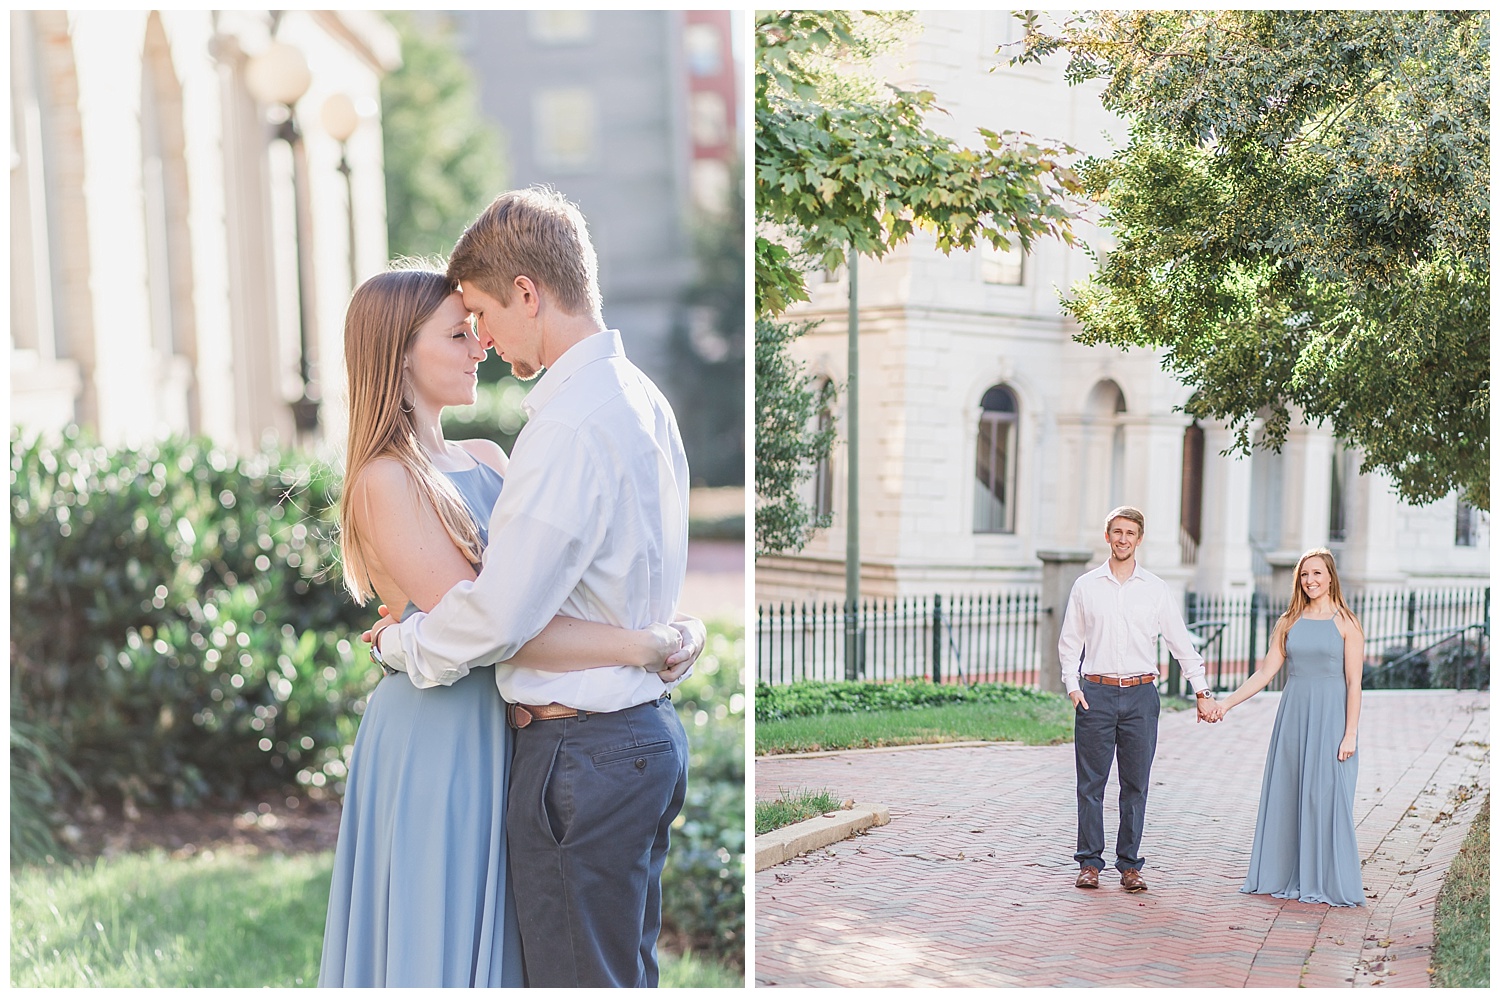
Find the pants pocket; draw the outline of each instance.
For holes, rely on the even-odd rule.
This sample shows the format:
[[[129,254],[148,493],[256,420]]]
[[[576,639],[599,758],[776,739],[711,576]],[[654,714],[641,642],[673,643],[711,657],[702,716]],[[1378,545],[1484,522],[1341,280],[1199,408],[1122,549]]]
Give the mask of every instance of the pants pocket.
[[[626,765],[641,771],[645,770],[655,758],[673,753],[673,744],[668,740],[653,742],[595,753],[590,757],[596,769],[603,769]]]
[[[540,787],[540,813],[554,845],[560,845],[565,836],[572,809],[570,797],[562,792],[564,788],[559,785],[564,781],[558,771],[562,745],[560,740],[554,748],[553,755]]]

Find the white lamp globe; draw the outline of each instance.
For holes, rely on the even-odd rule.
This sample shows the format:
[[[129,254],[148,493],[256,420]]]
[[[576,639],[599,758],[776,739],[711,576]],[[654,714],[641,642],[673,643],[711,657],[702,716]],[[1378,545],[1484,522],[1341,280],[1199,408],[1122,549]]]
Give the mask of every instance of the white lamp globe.
[[[321,109],[320,116],[323,129],[338,142],[346,142],[358,127],[360,119],[353,100],[343,93],[336,93],[325,99]]]
[[[296,47],[282,42],[273,42],[268,48],[250,60],[246,69],[246,83],[252,94],[262,103],[292,106],[305,94],[311,82],[311,75],[306,59]]]

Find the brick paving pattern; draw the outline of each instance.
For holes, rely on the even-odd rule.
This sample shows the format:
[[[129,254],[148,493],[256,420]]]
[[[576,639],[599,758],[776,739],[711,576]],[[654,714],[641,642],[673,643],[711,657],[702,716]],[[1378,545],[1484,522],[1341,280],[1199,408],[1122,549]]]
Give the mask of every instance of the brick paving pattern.
[[[1489,694],[1445,691],[1380,691],[1364,695],[1355,814],[1367,904],[1343,909],[1238,893],[1251,851],[1264,757],[1279,695],[1262,693],[1217,725],[1196,724],[1193,711],[1163,712],[1142,847],[1149,892],[1125,894],[1111,866],[1095,891],[1074,889],[1075,781],[1072,747],[976,746],[873,751],[756,760],[756,797],[774,796],[778,788],[821,790],[891,807],[891,824],[759,873],[754,888],[756,986],[1072,986],[1427,987],[1435,894],[1488,787]],[[1118,786],[1113,775],[1106,796],[1106,839],[1113,846]]]

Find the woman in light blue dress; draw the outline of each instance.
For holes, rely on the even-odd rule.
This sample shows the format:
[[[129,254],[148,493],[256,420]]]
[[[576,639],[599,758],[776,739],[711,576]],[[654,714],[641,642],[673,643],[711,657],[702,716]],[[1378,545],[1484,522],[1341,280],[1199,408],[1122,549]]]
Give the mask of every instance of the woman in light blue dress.
[[[1222,703],[1219,716],[1266,687],[1285,663],[1288,672],[1268,750],[1250,865],[1242,892],[1340,906],[1364,904],[1360,857],[1354,829],[1353,802],[1358,763],[1357,740],[1363,666],[1363,632],[1344,600],[1331,552],[1319,547],[1304,554],[1297,565],[1290,605],[1275,627],[1265,659],[1255,673]]]
[[[369,698],[352,751],[325,929],[319,986],[520,986],[526,983],[507,865],[505,815],[511,738],[491,668],[477,668],[450,686],[418,690],[403,673],[386,674]],[[475,402],[478,365],[488,353],[451,283],[440,273],[406,269],[376,276],[356,289],[346,316],[345,349],[349,383],[349,435],[340,522],[345,584],[360,604],[377,595],[385,605],[429,610],[453,584],[474,578],[484,551],[491,510],[501,492],[507,457],[491,440],[445,441],[440,420],[443,407]],[[635,631],[559,616],[511,661],[530,667],[560,671],[624,664],[683,670],[701,647],[701,624],[687,628],[694,641],[667,624]]]

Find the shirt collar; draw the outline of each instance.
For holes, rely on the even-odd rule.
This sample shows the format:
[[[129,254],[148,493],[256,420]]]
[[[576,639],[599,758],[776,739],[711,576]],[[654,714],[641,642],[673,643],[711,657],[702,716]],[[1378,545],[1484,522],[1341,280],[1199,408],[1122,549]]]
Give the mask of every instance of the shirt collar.
[[[1110,560],[1107,556],[1105,561],[1093,571],[1093,574],[1109,579],[1122,587],[1124,583],[1116,581],[1110,566]],[[1133,564],[1132,571],[1125,582],[1143,578],[1143,570],[1137,557]]]
[[[618,330],[609,329],[593,334],[579,341],[563,353],[554,364],[548,367],[522,402],[522,407],[529,420],[534,417],[560,390],[567,381],[590,363],[614,357],[625,358],[623,344]]]

